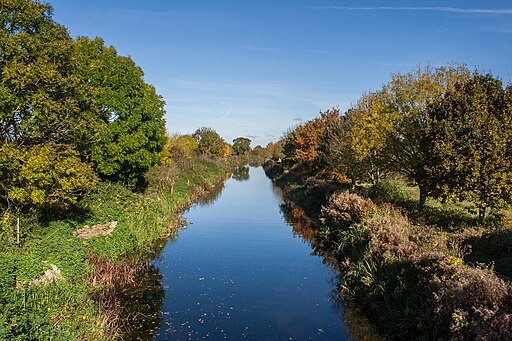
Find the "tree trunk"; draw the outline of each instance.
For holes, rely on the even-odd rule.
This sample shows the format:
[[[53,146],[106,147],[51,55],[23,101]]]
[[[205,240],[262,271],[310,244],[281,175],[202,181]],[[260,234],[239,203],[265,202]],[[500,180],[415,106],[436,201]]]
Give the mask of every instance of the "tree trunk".
[[[16,236],[17,244],[21,243],[20,242],[20,219],[18,215],[17,219],[16,232]]]
[[[423,186],[419,186],[420,194],[419,202],[418,207],[418,211],[419,215],[423,215],[424,214],[424,210],[427,197],[427,192]]]
[[[486,212],[486,207],[484,206],[480,206],[479,208],[478,219],[480,223],[483,223],[485,218]]]

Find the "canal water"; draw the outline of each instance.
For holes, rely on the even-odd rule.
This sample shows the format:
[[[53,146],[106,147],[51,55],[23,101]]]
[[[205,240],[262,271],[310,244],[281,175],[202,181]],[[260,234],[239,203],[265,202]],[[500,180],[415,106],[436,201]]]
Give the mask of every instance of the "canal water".
[[[314,256],[308,238],[294,230],[292,224],[286,221],[280,207],[283,199],[260,167],[247,169],[238,172],[224,184],[224,188],[208,202],[194,206],[185,216],[189,224],[178,232],[178,236],[167,243],[159,256],[151,263],[160,271],[165,294],[162,304],[161,325],[152,335],[157,340],[240,340],[342,340],[351,338],[342,320],[343,310],[339,302],[335,299],[336,273],[327,265],[323,264],[321,257]]]

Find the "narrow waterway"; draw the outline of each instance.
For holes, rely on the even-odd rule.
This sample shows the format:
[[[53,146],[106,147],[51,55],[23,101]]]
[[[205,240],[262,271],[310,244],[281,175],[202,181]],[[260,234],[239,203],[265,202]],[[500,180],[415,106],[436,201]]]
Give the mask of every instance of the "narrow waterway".
[[[250,168],[250,172],[239,172],[225,183],[223,190],[209,202],[194,206],[185,216],[190,225],[180,230],[177,237],[169,241],[153,264],[161,273],[165,296],[163,300],[161,325],[153,334],[157,340],[221,339],[236,340],[240,339],[261,340],[341,340],[350,338],[342,320],[343,309],[334,297],[336,274],[330,267],[322,263],[322,258],[313,255],[307,237],[302,238],[303,233],[297,233],[285,219],[280,209],[281,198],[261,168]]]

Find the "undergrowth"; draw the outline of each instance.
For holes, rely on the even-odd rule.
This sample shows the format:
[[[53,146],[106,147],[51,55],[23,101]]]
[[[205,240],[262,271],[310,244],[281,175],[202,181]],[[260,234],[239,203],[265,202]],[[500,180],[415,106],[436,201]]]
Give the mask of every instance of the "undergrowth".
[[[141,269],[145,267],[145,260],[155,252],[165,239],[172,235],[181,223],[180,213],[219,181],[224,179],[227,169],[225,163],[204,159],[194,159],[171,163],[151,170],[146,177],[146,192],[134,193],[120,184],[105,182],[83,198],[79,205],[67,212],[24,212],[21,218],[21,241],[17,245],[15,236],[16,226],[9,211],[4,211],[0,231],[0,332],[0,339],[17,340],[34,340],[113,339],[125,333],[125,323],[120,319],[118,299],[112,293],[124,293],[141,271],[119,271],[126,268],[121,264],[130,264],[130,268]],[[118,221],[117,226],[110,235],[88,239],[79,239],[73,236],[73,232],[86,225],[104,224],[111,221]],[[62,277],[42,284],[34,283],[54,264],[60,271]],[[97,277],[100,264],[104,270],[107,263],[111,276]],[[116,285],[112,285],[107,278],[115,279]],[[124,274],[125,281],[120,281],[119,274]],[[108,301],[97,297],[109,297]]]
[[[344,298],[359,306],[362,310],[375,324],[383,335],[392,339],[457,340],[499,340],[512,339],[512,285],[507,279],[509,268],[504,264],[512,256],[511,229],[505,222],[491,218],[481,225],[468,205],[429,201],[424,215],[420,216],[415,209],[417,205],[417,192],[404,183],[396,180],[386,181],[376,186],[360,186],[352,188],[334,183],[332,192],[325,183],[317,187],[316,197],[311,191],[313,180],[272,165],[266,165],[267,173],[282,188],[287,198],[306,208],[318,208],[307,214],[316,220],[320,230],[314,243],[316,252],[335,260],[340,272],[340,290]],[[500,261],[500,272],[495,272],[494,261]]]

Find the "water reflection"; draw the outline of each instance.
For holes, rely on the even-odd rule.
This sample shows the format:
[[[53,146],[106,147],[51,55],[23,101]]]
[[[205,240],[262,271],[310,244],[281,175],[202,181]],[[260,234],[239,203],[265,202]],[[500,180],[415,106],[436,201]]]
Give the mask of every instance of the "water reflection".
[[[321,254],[317,234],[313,225],[301,209],[289,203],[284,204],[279,189],[275,188],[260,168],[248,168],[240,171],[224,184],[217,186],[201,204],[192,208],[185,216],[192,223],[188,228],[181,230],[178,238],[165,246],[161,254],[152,263],[161,271],[165,294],[163,301],[160,327],[152,334],[156,340],[239,339],[264,340],[269,339],[290,340],[322,340],[357,339],[351,331],[353,325],[357,329],[358,323],[352,323],[342,300],[338,294],[338,277],[333,268],[322,264],[327,258],[310,257]],[[243,179],[248,169],[250,181],[237,181],[241,173]]]
[[[332,311],[340,317],[348,331],[346,337],[352,340],[376,341],[381,339],[370,322],[361,314],[357,308],[352,306],[345,301],[340,293],[340,284],[339,275],[334,275],[330,278],[333,288],[329,295],[329,299],[332,304]],[[324,263],[332,267],[336,267],[336,261],[329,251],[325,249],[321,239],[318,235],[318,228],[315,224],[305,213],[303,209],[288,200],[284,199],[280,207],[284,218],[292,227],[294,237],[299,237],[313,249],[312,255],[321,256]]]
[[[292,232],[294,237],[298,237],[313,248],[315,247],[314,242],[317,231],[314,227],[313,222],[308,218],[303,210],[299,207],[287,201],[280,205],[280,209],[285,219],[292,227]]]
[[[236,167],[233,171],[232,178],[238,181],[246,181],[250,179],[250,177],[249,166],[238,166],[240,167]]]
[[[207,207],[211,205],[216,202],[221,195],[221,194],[224,189],[224,182],[220,182],[220,183],[214,185],[209,191],[196,201],[197,205],[201,207]]]
[[[153,330],[161,324],[162,320],[161,314],[164,294],[165,296],[165,291],[162,285],[162,275],[154,266],[147,264],[142,266],[135,276],[134,280],[129,283],[122,286],[114,285],[114,288],[98,292],[97,295],[93,295],[93,299],[101,301],[105,310],[104,314],[109,319],[108,323],[116,325],[121,335],[121,339],[132,340],[153,340]]]

